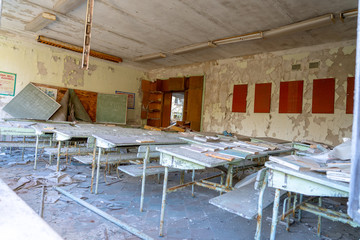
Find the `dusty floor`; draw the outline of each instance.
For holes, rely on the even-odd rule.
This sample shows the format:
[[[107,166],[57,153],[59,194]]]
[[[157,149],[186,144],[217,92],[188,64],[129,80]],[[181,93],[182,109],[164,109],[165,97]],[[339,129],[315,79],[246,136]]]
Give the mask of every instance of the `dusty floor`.
[[[66,183],[62,188],[80,198],[156,239],[253,239],[256,228],[256,221],[245,219],[216,207],[208,203],[210,198],[218,196],[217,192],[196,186],[196,197],[191,197],[191,188],[168,194],[165,218],[165,238],[158,237],[162,188],[162,184],[157,184],[157,177],[148,177],[145,197],[144,212],[139,212],[140,192],[141,180],[122,174],[118,180],[115,173],[107,177],[107,184],[102,176],[99,187],[100,191],[98,195],[90,194],[90,179],[91,171],[90,167],[72,161],[64,171],[77,183]],[[127,239],[138,239],[137,237],[127,232],[66,197],[47,186],[44,213],[44,220],[65,239],[92,239],[96,240]],[[0,155],[0,177],[14,189],[19,179],[42,179],[55,171],[47,168],[45,161],[39,161],[38,170],[33,170],[33,151],[26,150],[25,160],[32,160],[26,164],[13,164],[21,162],[21,150],[13,150],[11,155],[8,150]],[[278,225],[277,234],[277,239],[319,239],[316,235],[317,218],[309,213],[304,213],[302,223],[296,222],[290,227],[290,232],[286,232],[283,225]],[[360,231],[347,225],[323,219],[322,239],[360,239]],[[33,209],[38,212],[40,204],[41,190],[40,181],[30,181],[16,190],[17,194]],[[270,232],[270,219],[272,211],[272,205],[264,210],[264,218],[262,234],[262,239],[268,239]],[[169,187],[177,184],[179,180],[179,175],[175,173],[169,173]],[[197,178],[213,174],[212,171],[197,172]],[[346,210],[344,205],[336,204],[331,208]],[[189,180],[191,176],[187,174],[185,180]],[[48,185],[52,185],[49,181]]]

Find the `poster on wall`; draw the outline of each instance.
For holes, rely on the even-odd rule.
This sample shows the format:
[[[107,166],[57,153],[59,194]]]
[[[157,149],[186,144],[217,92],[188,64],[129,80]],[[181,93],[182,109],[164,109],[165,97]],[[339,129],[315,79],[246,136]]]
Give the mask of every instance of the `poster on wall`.
[[[16,75],[15,73],[11,73],[5,72],[0,71],[0,95],[14,96],[15,94],[16,79]]]
[[[38,87],[38,88],[50,97],[56,101],[57,97],[57,89],[44,87]]]
[[[120,91],[115,91],[116,95],[117,94],[127,95],[128,97],[127,108],[130,109],[135,109],[135,93],[124,92]]]

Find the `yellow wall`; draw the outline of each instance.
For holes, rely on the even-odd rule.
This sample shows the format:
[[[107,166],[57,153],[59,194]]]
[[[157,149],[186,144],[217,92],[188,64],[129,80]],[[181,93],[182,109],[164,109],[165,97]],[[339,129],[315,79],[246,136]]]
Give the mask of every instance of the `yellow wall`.
[[[157,79],[182,76],[205,75],[205,91],[203,109],[203,131],[223,132],[224,130],[250,136],[266,136],[289,140],[300,140],[304,139],[323,142],[331,144],[337,144],[341,142],[343,137],[351,137],[352,119],[352,114],[345,114],[346,100],[346,81],[348,76],[353,76],[355,71],[355,41],[347,41],[333,44],[329,44],[256,55],[208,62],[175,67],[155,69],[149,72],[149,78],[153,80]],[[312,81],[319,78],[335,78],[336,82],[335,93],[335,114],[311,114],[312,96]],[[302,114],[278,114],[280,81],[290,81],[292,80],[304,80],[303,107]],[[271,113],[254,113],[254,91],[256,83],[265,83],[272,82]],[[248,83],[247,113],[232,113],[232,107],[233,85]],[[309,62],[320,61],[320,67],[316,69],[309,69]],[[291,70],[292,64],[301,64],[301,70],[295,71]]]
[[[26,86],[29,82],[33,82],[63,87],[92,91],[101,93],[114,94],[116,90],[135,93],[135,110],[128,109],[128,123],[133,124],[140,124],[140,114],[141,100],[140,93],[141,79],[146,78],[146,73],[140,70],[123,66],[125,64],[119,63],[115,63],[91,57],[90,62],[89,70],[85,71],[80,68],[81,58],[81,54],[40,44],[34,40],[34,43],[24,42],[17,40],[0,37],[0,71],[15,73],[17,74],[16,85],[16,94]],[[13,98],[12,97],[4,96],[0,96],[0,109]],[[0,118],[9,117],[5,112],[1,111]]]

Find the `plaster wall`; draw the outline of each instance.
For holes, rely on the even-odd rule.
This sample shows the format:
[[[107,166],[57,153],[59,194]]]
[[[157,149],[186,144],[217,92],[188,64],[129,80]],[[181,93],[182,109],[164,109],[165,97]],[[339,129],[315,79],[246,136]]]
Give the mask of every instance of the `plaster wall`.
[[[135,109],[128,109],[128,123],[133,124],[140,124],[140,106],[141,100],[140,93],[141,79],[146,78],[146,73],[142,71],[133,68],[125,67],[120,63],[115,63],[91,57],[90,62],[89,70],[84,70],[80,69],[81,59],[81,54],[58,48],[42,45],[36,42],[32,43],[4,37],[0,37],[0,71],[8,72],[17,74],[15,95],[25,87],[29,82],[33,82],[57,86],[97,92],[101,93],[114,94],[116,90],[121,91],[135,93]],[[0,96],[0,110],[13,98],[8,96]],[[0,118],[11,117],[3,111],[0,111]]]
[[[150,80],[182,76],[205,75],[205,85],[202,122],[202,131],[221,132],[225,130],[249,136],[266,136],[289,140],[300,140],[304,139],[323,142],[335,145],[341,143],[343,137],[351,137],[353,114],[345,114],[347,77],[354,76],[355,68],[355,41],[346,41],[335,43],[261,54],[174,67],[156,69],[149,72]],[[335,91],[335,107],[334,114],[312,114],[312,80],[320,78],[335,78],[336,82]],[[302,114],[279,114],[279,97],[280,81],[304,80],[303,105]],[[270,113],[254,113],[254,92],[256,83],[267,83],[272,82],[271,108]],[[247,113],[232,113],[232,97],[234,84],[248,84]],[[320,61],[319,68],[309,70],[309,62]],[[301,64],[301,70],[292,70],[292,64]]]

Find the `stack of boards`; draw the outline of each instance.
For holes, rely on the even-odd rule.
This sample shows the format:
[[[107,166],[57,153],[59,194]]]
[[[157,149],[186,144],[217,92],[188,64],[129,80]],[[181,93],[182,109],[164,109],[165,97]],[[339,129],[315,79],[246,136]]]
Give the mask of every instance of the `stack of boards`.
[[[247,155],[256,155],[264,151],[273,150],[277,149],[277,147],[269,144],[248,142],[244,141],[226,142],[219,142],[220,139],[217,137],[209,137],[195,136],[193,139],[199,142],[198,144],[193,144],[190,146],[182,146],[181,148],[191,151],[204,154],[207,156],[228,161],[232,161],[236,158],[237,154],[234,154],[234,151],[240,153]],[[232,151],[223,151],[231,148]],[[221,153],[217,152],[221,150]]]
[[[326,173],[327,178],[334,180],[346,182],[350,182],[350,177],[351,161],[345,161],[329,163],[320,163],[311,158],[293,155],[289,155],[284,157],[270,156],[269,160],[285,166],[298,171],[313,171],[322,172]]]

